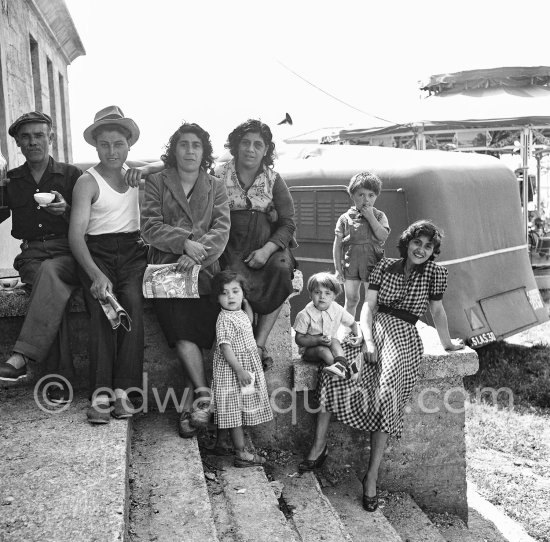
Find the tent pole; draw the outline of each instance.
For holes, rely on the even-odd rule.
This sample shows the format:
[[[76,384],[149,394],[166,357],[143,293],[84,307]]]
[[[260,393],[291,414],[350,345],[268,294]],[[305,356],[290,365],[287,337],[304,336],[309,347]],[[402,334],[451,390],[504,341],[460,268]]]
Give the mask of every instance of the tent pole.
[[[541,163],[542,155],[540,155],[536,154],[537,165],[536,176],[536,181],[537,203],[537,213],[539,217],[540,215],[540,206],[541,200],[540,192],[541,174]]]
[[[521,135],[521,143],[522,165],[523,177],[522,190],[523,194],[522,195],[524,219],[524,232],[526,241],[528,242],[529,225],[528,212],[528,159],[530,147],[530,140],[531,130],[527,127],[523,127]]]

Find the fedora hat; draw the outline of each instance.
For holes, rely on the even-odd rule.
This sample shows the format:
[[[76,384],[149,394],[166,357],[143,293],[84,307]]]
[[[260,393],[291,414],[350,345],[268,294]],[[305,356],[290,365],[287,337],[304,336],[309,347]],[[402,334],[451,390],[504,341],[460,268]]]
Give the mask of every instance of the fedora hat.
[[[133,145],[139,138],[140,132],[138,126],[132,119],[124,117],[122,110],[117,106],[109,106],[96,113],[94,119],[94,123],[84,130],[84,138],[86,142],[93,146],[96,146],[96,142],[94,136],[96,129],[104,125],[114,125],[122,127],[130,134],[128,138],[128,144]]]

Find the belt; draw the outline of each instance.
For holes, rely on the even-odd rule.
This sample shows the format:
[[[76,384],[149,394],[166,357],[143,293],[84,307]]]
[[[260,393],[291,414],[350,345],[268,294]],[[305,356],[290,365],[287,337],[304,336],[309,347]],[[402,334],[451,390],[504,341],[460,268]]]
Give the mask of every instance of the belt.
[[[407,322],[413,325],[415,325],[419,318],[415,315],[405,310],[396,308],[389,307],[385,305],[378,305],[378,312],[388,314]]]
[[[49,240],[67,238],[67,234],[57,234],[51,233],[53,234],[47,234],[43,236],[37,237],[30,239],[22,239],[23,244],[24,243],[28,243],[32,242],[37,241],[43,242]]]
[[[92,235],[86,235],[86,240],[93,241],[97,241],[104,240],[121,238],[126,239],[139,239],[141,234],[140,229],[132,232],[125,232],[111,233]]]

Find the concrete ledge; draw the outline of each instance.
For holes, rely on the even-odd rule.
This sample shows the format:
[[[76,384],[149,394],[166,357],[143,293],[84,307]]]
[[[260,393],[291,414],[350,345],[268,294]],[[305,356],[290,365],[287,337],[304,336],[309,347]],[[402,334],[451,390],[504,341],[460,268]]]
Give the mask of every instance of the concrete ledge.
[[[35,540],[63,542],[78,540],[125,540],[128,515],[128,488],[127,477],[130,440],[130,425],[128,420],[114,420],[106,426],[93,427],[87,422],[85,414],[88,400],[78,395],[68,409],[62,412],[46,412],[40,410],[27,390],[2,390],[0,405],[0,441],[2,445],[2,456],[0,462],[0,504],[2,511],[0,518],[0,540],[19,542]]]
[[[434,328],[419,321],[417,327],[424,346],[424,353],[419,372],[419,380],[427,380],[458,377],[475,374],[479,368],[478,357],[474,350],[468,347],[458,351],[450,352],[445,351],[440,342],[437,332]],[[298,392],[316,389],[317,384],[318,364],[303,361],[300,357],[293,357],[293,388]],[[292,354],[296,355],[297,349]]]

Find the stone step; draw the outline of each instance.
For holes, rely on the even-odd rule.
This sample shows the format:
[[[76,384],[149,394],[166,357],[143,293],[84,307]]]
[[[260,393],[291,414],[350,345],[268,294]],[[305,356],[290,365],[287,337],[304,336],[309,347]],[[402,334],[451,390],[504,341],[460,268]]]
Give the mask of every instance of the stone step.
[[[74,400],[66,410],[52,412],[40,410],[28,389],[0,390],[0,446],[1,450],[0,473],[0,539],[12,542],[72,542],[76,540],[125,540],[128,515],[127,498],[127,481],[130,425],[127,420],[112,420],[108,425],[92,426],[86,420],[87,399],[84,393],[76,393]]]
[[[382,492],[381,496],[383,500],[381,508],[383,513],[394,528],[404,541],[413,542],[445,542],[445,539],[436,527],[408,494],[399,492],[395,493]]]
[[[292,520],[303,542],[321,540],[327,542],[339,542],[344,541],[353,542],[334,507],[323,493],[313,472],[309,472],[296,476],[288,477],[283,482],[282,497],[287,507],[292,513]]]
[[[226,541],[233,540],[241,542],[297,542],[301,540],[293,526],[285,517],[279,506],[279,502],[271,485],[262,467],[238,468],[233,466],[234,456],[220,457],[206,455],[205,460],[211,470],[215,471],[220,486],[223,490],[224,504],[227,510],[220,512],[231,524],[221,533],[220,540]]]
[[[362,506],[362,485],[360,481],[352,472],[339,478],[338,483],[334,485],[328,484],[322,490],[338,513],[343,524],[354,542],[403,542],[403,540],[384,515],[380,508],[372,513],[365,511]]]
[[[175,411],[168,411],[164,413],[152,412],[136,416],[134,420],[130,475],[131,498],[130,521],[131,529],[130,534],[134,540],[143,540],[192,542],[198,540],[209,542],[218,541],[211,504],[208,495],[201,458],[196,438],[188,439],[180,438],[177,431],[177,422],[180,415]]]

